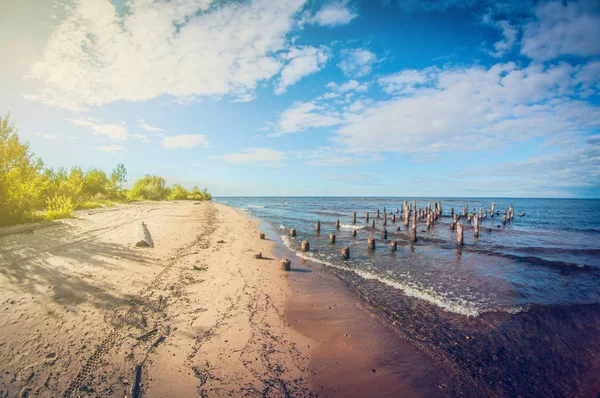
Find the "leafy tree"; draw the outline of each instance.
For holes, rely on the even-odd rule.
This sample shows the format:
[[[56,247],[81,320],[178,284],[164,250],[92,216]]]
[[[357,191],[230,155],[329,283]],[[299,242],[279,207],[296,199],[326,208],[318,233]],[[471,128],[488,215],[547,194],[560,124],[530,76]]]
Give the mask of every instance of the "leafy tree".
[[[157,176],[147,175],[137,180],[132,188],[127,194],[128,200],[163,200],[167,198],[170,190],[166,186],[164,178]]]
[[[168,200],[182,200],[187,199],[190,194],[186,189],[179,184],[174,184],[172,188],[168,197]]]
[[[110,185],[110,181],[105,172],[101,170],[95,169],[90,169],[85,173],[84,180],[84,185],[83,190],[85,194],[91,197],[95,196],[99,194],[106,195],[108,192]]]

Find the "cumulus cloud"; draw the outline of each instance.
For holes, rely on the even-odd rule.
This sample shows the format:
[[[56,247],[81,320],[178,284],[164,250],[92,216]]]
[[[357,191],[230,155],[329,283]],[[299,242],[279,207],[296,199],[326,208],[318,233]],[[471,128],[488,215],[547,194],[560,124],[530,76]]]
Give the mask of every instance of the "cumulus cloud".
[[[328,83],[327,86],[329,88],[340,93],[345,93],[353,91],[360,92],[366,92],[368,89],[368,85],[365,83],[360,83],[356,80],[350,80],[340,85],[333,82]]]
[[[275,150],[268,148],[247,148],[238,153],[230,153],[223,156],[224,161],[231,164],[254,164],[271,167],[280,167],[284,165],[285,159],[285,153],[280,151]]]
[[[357,17],[358,13],[348,5],[348,1],[339,1],[335,2],[331,2],[322,6],[314,15],[303,18],[303,23],[308,23],[331,27],[341,25],[347,24]]]
[[[279,73],[283,66],[276,54],[290,46],[286,37],[295,25],[295,17],[307,0],[252,0],[244,2],[227,2],[214,7],[211,0],[180,0],[168,2],[129,0],[126,14],[121,17],[110,0],[76,1],[68,12],[68,16],[56,27],[45,48],[42,60],[32,65],[28,78],[41,82],[42,88],[26,98],[76,111],[120,100],[141,101],[168,95],[184,101],[203,96],[230,96],[246,99],[253,94],[258,83],[270,79]]]
[[[503,39],[498,41],[494,44],[494,51],[490,51],[489,53],[492,57],[499,58],[512,49],[516,42],[517,38],[518,31],[516,27],[510,24],[508,21],[503,20],[501,21],[497,21],[493,23],[493,26],[497,28],[502,30]]]
[[[342,59],[338,66],[346,76],[358,78],[366,76],[371,73],[373,64],[377,62],[377,56],[369,50],[360,48],[358,49],[343,49],[340,54]]]
[[[325,66],[330,55],[328,49],[324,47],[318,48],[309,46],[291,48],[282,58],[287,61],[287,65],[283,68],[279,82],[275,90],[275,94],[281,94],[286,91],[287,87],[300,81],[303,77],[321,70]]]
[[[278,136],[289,133],[296,133],[310,128],[329,127],[341,124],[343,121],[339,112],[329,110],[325,107],[321,105],[317,105],[314,101],[309,102],[300,102],[295,104],[291,107],[280,114],[279,119],[275,126],[276,131],[273,135]]]
[[[523,36],[521,43],[521,54],[538,61],[546,61],[563,55],[592,56],[600,54],[600,15],[598,6],[592,1],[580,0],[565,3],[561,1],[553,1],[542,3],[536,7],[535,12],[536,20],[524,25]]]
[[[162,146],[167,149],[190,149],[200,145],[207,145],[207,140],[205,136],[200,134],[191,134],[189,135],[181,135],[171,136],[163,138],[162,142]]]
[[[149,125],[146,121],[142,119],[138,119],[138,123],[140,126],[142,128],[147,131],[157,133],[158,133],[165,131],[161,128],[156,127]]]
[[[391,94],[412,94],[418,89],[422,89],[424,85],[432,79],[431,75],[437,71],[436,67],[431,69],[417,70],[403,70],[393,74],[382,77],[377,80],[379,84],[386,93]]]
[[[127,130],[123,125],[119,125],[104,123],[102,123],[94,119],[89,118],[85,119],[75,119],[67,118],[67,120],[77,125],[89,128],[94,135],[103,136],[115,141],[122,140],[126,140],[129,134]]]

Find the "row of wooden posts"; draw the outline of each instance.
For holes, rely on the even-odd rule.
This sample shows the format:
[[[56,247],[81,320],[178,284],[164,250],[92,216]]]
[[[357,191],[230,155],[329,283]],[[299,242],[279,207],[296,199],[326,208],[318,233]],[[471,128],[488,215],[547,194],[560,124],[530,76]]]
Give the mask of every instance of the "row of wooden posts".
[[[417,209],[417,201],[410,203],[404,200],[403,211],[399,218],[403,219],[405,227],[411,225],[410,242],[417,242],[417,221],[426,218],[426,225],[428,230],[437,222],[442,215],[442,207],[441,202],[434,202],[433,210],[429,202],[426,208]],[[476,209],[473,207],[473,214],[469,214],[467,204],[465,204],[462,210],[462,217],[466,217],[469,225],[473,219],[474,229],[474,237],[478,239],[480,228],[479,221],[488,217],[488,212],[480,208],[478,216]],[[464,226],[459,221],[461,216],[454,212],[454,208],[450,208],[450,215],[454,218],[450,225],[450,229],[457,232],[457,242],[458,246],[463,246],[463,236]],[[503,226],[514,218],[514,210],[511,204],[509,209],[503,211],[502,222]],[[383,209],[383,229],[381,233],[381,238],[387,241],[387,212],[385,206]],[[301,244],[301,252],[307,252],[310,250],[310,245],[307,240],[303,240]],[[341,253],[343,259],[349,259],[350,255],[350,247],[344,247]],[[368,250],[375,250],[375,238],[368,238],[367,244]],[[499,216],[500,212],[495,210],[495,203],[492,202],[491,209],[489,215],[492,219],[495,214]],[[390,248],[393,252],[397,250],[397,241],[394,240],[390,242]],[[330,233],[329,240],[331,244],[335,244],[336,240],[336,233]],[[291,228],[289,232],[291,237],[296,237],[296,228]],[[321,225],[317,220],[315,228],[317,233],[320,233]],[[356,224],[357,213],[355,211],[352,216],[352,223]],[[392,223],[396,223],[396,215],[392,213],[390,218]],[[370,217],[369,212],[366,212],[365,217],[366,223],[369,223]],[[340,227],[340,221],[336,220],[335,226],[337,231]],[[376,219],[380,219],[380,210],[376,209]],[[357,233],[353,228],[351,235],[352,237],[356,237]],[[372,228],[375,228],[375,219],[372,219]],[[396,207],[396,214],[400,214],[400,209]],[[261,239],[264,239],[264,233],[261,233]],[[282,267],[286,267],[282,260]]]

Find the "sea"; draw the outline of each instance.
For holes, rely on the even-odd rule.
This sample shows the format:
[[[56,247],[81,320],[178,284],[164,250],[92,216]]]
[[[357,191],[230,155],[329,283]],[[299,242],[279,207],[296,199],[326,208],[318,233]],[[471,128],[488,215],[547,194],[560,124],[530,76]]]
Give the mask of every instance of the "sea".
[[[427,352],[441,364],[457,374],[464,385],[453,390],[447,395],[552,396],[596,396],[600,391],[600,200],[578,199],[375,197],[222,197],[216,201],[242,210],[278,231],[280,242],[303,258],[320,264],[338,277],[401,335]],[[441,202],[442,214],[429,229],[424,218],[417,223],[417,242],[410,242],[410,229],[402,221],[404,201],[423,209]],[[473,222],[463,216],[459,221],[464,227],[463,246],[457,246],[457,231],[451,229],[452,213],[461,214],[465,205],[470,213],[487,212],[487,217],[481,219],[479,237],[474,236]],[[502,215],[512,206],[515,217],[503,224]],[[310,242],[310,252],[300,252],[302,240]],[[340,251],[345,247],[350,248],[350,258],[344,261]],[[368,238],[375,238],[375,251],[367,248]],[[397,242],[397,251],[391,251],[391,241]],[[289,236],[290,228],[296,228],[296,237]],[[335,244],[330,243],[330,233],[335,233]],[[318,220],[320,224],[320,234],[314,227]],[[492,202],[496,211],[491,215]],[[356,223],[351,219],[356,211]]]

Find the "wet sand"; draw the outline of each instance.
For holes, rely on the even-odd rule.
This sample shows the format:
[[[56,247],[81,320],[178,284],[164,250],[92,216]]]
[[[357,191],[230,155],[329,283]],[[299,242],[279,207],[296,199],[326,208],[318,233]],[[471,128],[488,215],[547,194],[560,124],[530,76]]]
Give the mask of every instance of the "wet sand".
[[[278,237],[274,231],[267,231],[272,240],[260,240],[256,221],[227,206],[212,203],[166,202],[133,204],[77,213],[77,219],[59,221],[33,231],[0,236],[0,396],[147,396],[151,397],[236,396],[447,396],[453,380],[427,357],[402,339],[359,304],[360,300],[344,288],[341,281],[313,264],[302,262],[284,247],[274,245]],[[135,228],[140,221],[146,222],[154,240],[154,248],[134,248]],[[281,272],[278,259],[285,256],[292,260],[293,272]],[[266,259],[258,260],[252,255],[260,250]]]

